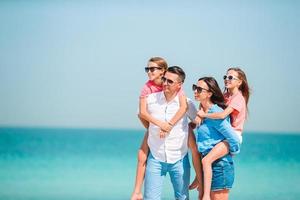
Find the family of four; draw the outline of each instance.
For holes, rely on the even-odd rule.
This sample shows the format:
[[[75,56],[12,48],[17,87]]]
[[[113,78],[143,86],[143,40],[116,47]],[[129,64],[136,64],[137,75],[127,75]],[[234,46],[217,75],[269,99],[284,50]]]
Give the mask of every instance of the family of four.
[[[189,189],[199,188],[199,199],[204,200],[228,199],[229,191],[234,181],[234,168],[232,156],[239,153],[242,137],[243,126],[247,113],[247,105],[249,97],[249,89],[245,73],[240,68],[229,68],[224,78],[225,90],[224,95],[213,77],[202,77],[192,87],[195,99],[200,102],[198,111],[190,99],[186,98],[182,88],[185,78],[185,72],[178,66],[168,67],[167,63],[162,57],[153,57],[148,61],[148,65],[145,70],[150,80],[144,86],[140,95],[139,110],[139,117],[142,123],[147,130],[138,153],[138,161],[135,186],[130,200],[160,200],[164,178],[168,172],[173,186],[175,199],[184,200],[189,199]],[[196,177],[190,186],[190,167],[188,153],[190,148]],[[140,191],[144,180],[144,197]],[[193,131],[196,127],[197,133],[197,139]]]

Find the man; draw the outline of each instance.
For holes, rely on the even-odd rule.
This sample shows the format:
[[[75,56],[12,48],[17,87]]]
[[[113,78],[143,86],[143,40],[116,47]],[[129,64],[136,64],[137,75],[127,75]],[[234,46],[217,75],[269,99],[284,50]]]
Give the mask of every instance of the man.
[[[184,200],[189,198],[188,188],[190,179],[190,166],[188,156],[188,122],[187,115],[189,115],[190,119],[194,119],[197,113],[195,106],[191,103],[189,103],[189,108],[187,114],[175,124],[170,132],[164,137],[160,137],[160,128],[150,122],[149,130],[148,143],[150,150],[147,162],[145,178],[144,199],[147,200],[157,200],[161,199],[163,180],[167,173],[169,173],[173,187],[175,196],[175,199]],[[147,98],[147,108],[150,115],[159,120],[168,122],[176,113],[180,106],[177,93],[181,88],[185,78],[185,73],[180,67],[174,66],[168,68],[163,78],[163,90],[164,91],[150,94]]]

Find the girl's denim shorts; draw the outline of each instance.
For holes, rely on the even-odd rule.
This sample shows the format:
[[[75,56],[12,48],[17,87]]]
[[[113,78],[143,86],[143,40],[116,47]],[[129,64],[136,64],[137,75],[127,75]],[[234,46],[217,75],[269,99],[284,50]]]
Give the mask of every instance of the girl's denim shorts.
[[[213,163],[212,166],[212,182],[211,189],[212,191],[216,191],[226,189],[231,189],[234,181],[234,165],[232,161],[228,161],[219,159]]]

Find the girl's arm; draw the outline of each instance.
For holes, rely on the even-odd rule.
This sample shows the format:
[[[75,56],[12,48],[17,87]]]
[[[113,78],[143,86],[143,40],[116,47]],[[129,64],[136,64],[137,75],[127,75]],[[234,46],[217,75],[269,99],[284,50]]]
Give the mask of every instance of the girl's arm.
[[[143,125],[145,126],[145,121],[149,123],[150,123],[155,124],[155,125],[160,127],[161,128],[168,125],[166,121],[165,123],[160,121],[161,120],[158,120],[150,115],[147,110],[147,105],[146,98],[140,98],[139,109],[139,118],[140,118]],[[149,127],[149,124],[148,125],[147,127]],[[144,119],[144,123],[143,121]]]
[[[138,116],[143,126],[147,129],[149,128],[149,122],[139,116],[141,115],[139,113]]]
[[[200,110],[199,111],[197,114],[198,115],[202,118],[220,119],[224,119],[234,111],[234,109],[233,108],[228,106],[226,109],[221,112],[209,113],[205,113],[202,109]]]
[[[188,109],[187,101],[185,95],[179,95],[179,101],[180,107],[179,109],[169,122],[168,122],[171,126],[171,128],[184,116]],[[171,130],[166,130],[168,131],[172,130],[170,129]]]

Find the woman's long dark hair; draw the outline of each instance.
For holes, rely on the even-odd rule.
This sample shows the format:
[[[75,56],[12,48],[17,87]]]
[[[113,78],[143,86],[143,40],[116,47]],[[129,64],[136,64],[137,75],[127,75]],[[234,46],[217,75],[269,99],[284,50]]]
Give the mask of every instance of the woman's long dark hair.
[[[212,103],[216,104],[220,107],[224,109],[226,108],[226,105],[224,97],[222,92],[216,80],[212,77],[203,77],[198,80],[199,81],[204,81],[207,85],[209,89],[209,92],[212,92],[212,95],[210,101],[211,99]]]

